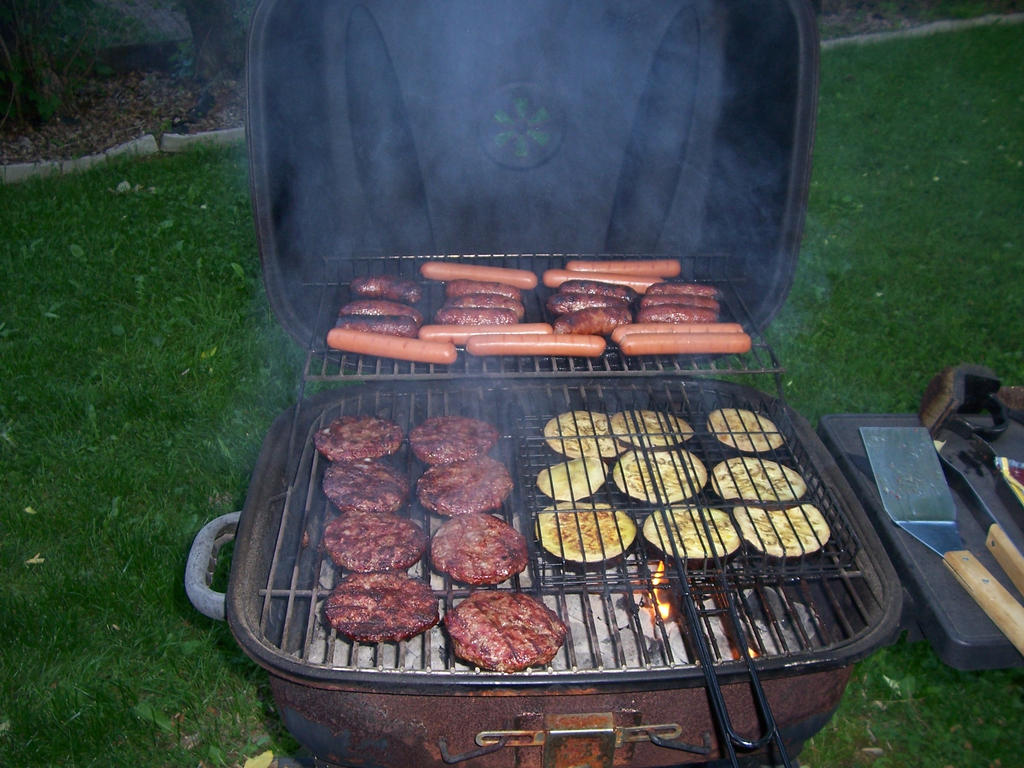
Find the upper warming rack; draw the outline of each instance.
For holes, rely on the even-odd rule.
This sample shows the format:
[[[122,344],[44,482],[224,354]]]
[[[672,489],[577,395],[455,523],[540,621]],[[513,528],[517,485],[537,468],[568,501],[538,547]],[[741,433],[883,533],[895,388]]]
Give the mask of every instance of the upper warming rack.
[[[469,264],[509,267],[533,272],[540,278],[547,269],[560,269],[572,258],[608,259],[609,255],[547,254],[460,255],[454,256],[368,256],[325,259],[319,276],[300,285],[307,302],[316,302],[318,319],[307,342],[308,353],[305,371],[306,381],[329,382],[348,377],[378,380],[413,379],[436,380],[467,377],[598,376],[624,377],[664,374],[711,374],[717,376],[742,373],[780,373],[782,368],[764,339],[743,296],[750,288],[715,276],[729,273],[726,255],[712,254],[680,259],[682,270],[679,279],[713,285],[719,292],[722,321],[739,323],[751,338],[751,351],[741,355],[655,355],[627,356],[611,341],[600,357],[521,355],[481,357],[470,355],[460,345],[456,362],[449,365],[412,362],[327,349],[326,336],[336,319],[340,308],[353,297],[349,287],[353,278],[385,274],[417,281],[423,288],[423,299],[415,306],[428,320],[444,302],[444,286],[440,282],[422,279],[418,269],[426,260],[442,258]],[[555,290],[540,283],[536,289],[523,291],[524,322],[549,323],[555,319],[544,304]]]

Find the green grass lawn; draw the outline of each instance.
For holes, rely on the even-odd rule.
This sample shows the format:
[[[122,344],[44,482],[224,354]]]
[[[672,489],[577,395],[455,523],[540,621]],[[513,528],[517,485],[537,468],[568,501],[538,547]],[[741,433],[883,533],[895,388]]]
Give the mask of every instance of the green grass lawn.
[[[829,50],[823,57],[819,116],[809,212],[796,280],[787,303],[771,329],[772,343],[787,366],[786,399],[812,421],[829,412],[915,412],[928,379],[945,366],[967,361],[991,366],[1007,383],[1024,382],[1024,62],[1024,26],[938,35],[930,38]],[[899,643],[859,664],[838,715],[800,756],[808,768],[987,766],[1018,766],[1024,715],[1024,671],[961,673],[944,666],[926,644]]]
[[[5,276],[0,324],[0,436],[3,587],[0,591],[0,671],[0,762],[9,765],[159,765],[232,764],[265,745],[288,744],[270,707],[264,674],[240,655],[224,624],[212,623],[191,610],[182,586],[184,556],[195,533],[207,519],[240,507],[259,446],[271,419],[293,401],[301,357],[269,313],[262,289],[241,149],[129,163],[57,180],[0,189],[0,261]],[[130,191],[115,191],[126,180]]]
[[[266,749],[285,755],[297,749],[273,709],[265,674],[242,653],[224,625],[198,616],[183,594],[182,575],[190,540],[205,521],[241,506],[260,444],[271,420],[295,400],[303,356],[271,316],[262,289],[241,147],[131,162],[0,189],[0,562],[4,567],[0,620],[0,764],[12,766],[238,765]],[[769,337],[786,366],[785,389],[789,402],[813,421],[825,413],[914,411],[927,380],[945,365],[965,361],[988,364],[1010,383],[1024,383],[1021,323],[1024,287],[1024,26],[982,29],[825,53],[811,203],[797,279]],[[1022,670],[960,673],[943,666],[926,645],[899,643],[859,663],[839,714],[800,756],[805,766],[1017,766],[1024,718]]]

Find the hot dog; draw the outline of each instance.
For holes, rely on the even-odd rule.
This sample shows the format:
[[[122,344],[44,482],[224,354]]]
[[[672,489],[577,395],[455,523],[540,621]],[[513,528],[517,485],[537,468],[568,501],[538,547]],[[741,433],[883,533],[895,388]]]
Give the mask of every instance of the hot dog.
[[[640,307],[658,306],[668,304],[677,304],[689,306],[700,307],[713,310],[718,313],[720,309],[719,302],[714,298],[709,296],[689,295],[648,295],[642,297],[640,301]]]
[[[453,261],[426,261],[420,265],[420,273],[425,278],[434,280],[445,281],[463,279],[502,283],[531,291],[538,283],[537,276],[533,273],[525,270],[499,267],[465,264]]]
[[[470,337],[489,334],[522,335],[553,334],[552,325],[545,323],[522,323],[510,325],[486,325],[470,326],[448,325],[424,325],[419,330],[419,338],[436,341],[446,341],[461,345],[465,345]]]
[[[423,315],[415,308],[399,302],[380,299],[363,299],[349,302],[341,307],[338,315],[365,315],[370,316],[403,315],[410,317],[420,326],[423,322]]]
[[[606,346],[605,338],[598,336],[545,334],[515,335],[511,334],[490,334],[470,337],[466,343],[466,350],[471,354],[479,356],[500,355],[562,355],[582,357],[596,357],[602,354]]]
[[[714,286],[702,283],[666,282],[658,283],[658,287],[650,291],[651,295],[681,295],[718,297],[718,291]]]
[[[742,333],[744,328],[738,323],[634,323],[620,326],[611,333],[611,340],[618,343],[626,336],[638,333],[655,334],[708,333]]]
[[[604,260],[581,260],[577,259],[566,262],[565,267],[569,271],[614,273],[638,276],[664,277],[668,278],[678,276],[681,270],[680,261],[673,259]]]
[[[585,274],[587,280],[631,287],[639,293],[645,293],[650,286],[663,281],[660,277],[630,275],[616,273],[594,272],[589,272]],[[544,272],[542,277],[544,285],[553,288],[557,288],[567,281],[579,279],[583,273],[562,269],[549,269]]]
[[[516,323],[520,320],[515,311],[501,308],[486,308],[472,307],[468,308],[456,307],[441,307],[434,315],[435,324],[462,325],[477,325],[500,324],[507,325]]]
[[[701,322],[714,322],[718,320],[718,312],[709,309],[682,304],[667,304],[638,308],[636,315],[636,322],[680,323]]]
[[[675,334],[650,333],[636,333],[625,336],[618,342],[621,352],[628,356],[670,354],[740,354],[748,352],[751,347],[751,338],[745,333],[701,333],[686,332]]]
[[[555,334],[574,334],[607,336],[616,328],[632,321],[632,315],[629,309],[623,305],[617,307],[596,307],[583,309],[565,314],[557,318],[552,325]]]
[[[361,354],[426,363],[449,364],[456,362],[457,352],[452,343],[397,337],[333,327],[327,334],[327,343],[330,348]]]
[[[404,315],[383,315],[377,316],[355,315],[344,315],[337,318],[335,327],[402,337],[417,338],[419,327],[411,317]]]

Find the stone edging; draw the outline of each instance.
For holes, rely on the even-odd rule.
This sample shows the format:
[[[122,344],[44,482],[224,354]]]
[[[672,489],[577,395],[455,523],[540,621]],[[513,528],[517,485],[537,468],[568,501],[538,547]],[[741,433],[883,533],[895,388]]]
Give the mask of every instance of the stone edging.
[[[68,173],[85,169],[115,157],[181,152],[190,147],[200,144],[222,145],[244,140],[244,128],[239,127],[194,134],[163,134],[159,141],[150,133],[100,153],[69,160],[20,163],[0,166],[0,184],[16,183],[32,177]],[[1024,23],[1024,13],[989,15],[965,20],[939,21],[905,29],[851,36],[824,41],[820,45],[823,50],[842,46],[867,44],[902,38],[919,37],[980,26]]]
[[[222,145],[244,140],[244,128],[239,127],[192,134],[164,133],[159,141],[150,133],[99,153],[68,160],[41,161],[29,163],[18,163],[0,166],[0,184],[13,184],[33,177],[69,173],[83,170],[117,157],[150,155],[160,153],[177,153],[199,144]]]
[[[921,37],[952,31],[957,31],[974,27],[1024,23],[1024,13],[1014,13],[1012,14],[991,14],[970,19],[937,21],[903,29],[857,35],[828,40],[821,43],[822,50],[850,45],[857,45],[888,41],[893,39]]]

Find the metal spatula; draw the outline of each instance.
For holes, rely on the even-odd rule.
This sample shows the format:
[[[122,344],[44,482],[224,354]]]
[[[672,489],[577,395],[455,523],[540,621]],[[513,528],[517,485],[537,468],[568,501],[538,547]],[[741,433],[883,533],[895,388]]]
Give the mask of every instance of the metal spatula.
[[[1020,652],[1024,654],[1024,608],[964,546],[956,522],[956,506],[945,480],[931,436],[924,427],[861,427],[860,432],[885,511],[894,522],[942,557],[945,564],[970,595]]]

